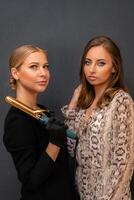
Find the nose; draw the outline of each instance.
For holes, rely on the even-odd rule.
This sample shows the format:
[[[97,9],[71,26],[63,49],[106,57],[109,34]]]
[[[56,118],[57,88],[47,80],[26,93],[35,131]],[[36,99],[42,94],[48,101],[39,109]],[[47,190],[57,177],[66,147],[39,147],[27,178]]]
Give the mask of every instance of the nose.
[[[40,76],[47,76],[47,75],[49,72],[47,67],[43,68],[45,67],[40,67],[39,74],[40,72]]]
[[[92,63],[89,68],[90,72],[91,73],[95,73],[96,71],[96,67],[95,63]]]

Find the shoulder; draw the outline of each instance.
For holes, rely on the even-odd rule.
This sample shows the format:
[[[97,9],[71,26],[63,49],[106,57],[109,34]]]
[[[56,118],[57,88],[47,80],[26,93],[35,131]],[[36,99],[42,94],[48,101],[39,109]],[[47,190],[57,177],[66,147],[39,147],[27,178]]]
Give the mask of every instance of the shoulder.
[[[30,116],[26,113],[14,107],[11,107],[8,112],[5,119],[5,125],[10,126],[8,125],[12,125],[12,123],[14,123],[18,122],[19,124],[22,123],[24,125],[25,124],[29,125],[34,122],[32,121],[35,120],[34,118]]]
[[[129,93],[126,92],[122,90],[119,90],[114,96],[111,102],[111,104],[118,105],[123,104],[128,105],[132,104],[130,105],[134,105],[133,99],[132,98]]]
[[[23,112],[18,109],[11,107],[5,119],[4,124],[4,132],[3,141],[6,147],[7,146],[9,148],[18,148],[24,146],[30,145],[36,142],[35,131],[36,123],[37,125],[38,121],[27,114]]]
[[[122,90],[121,90],[117,92],[114,97],[109,106],[110,110],[109,111],[113,114],[114,114],[115,117],[124,119],[132,119],[134,116],[134,103],[132,98],[129,93],[126,92]]]

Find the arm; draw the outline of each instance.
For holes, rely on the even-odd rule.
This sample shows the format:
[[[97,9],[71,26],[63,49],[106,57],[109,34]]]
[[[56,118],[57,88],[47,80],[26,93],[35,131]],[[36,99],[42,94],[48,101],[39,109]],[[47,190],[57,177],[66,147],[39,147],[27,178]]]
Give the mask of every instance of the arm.
[[[77,107],[77,104],[79,96],[81,91],[82,85],[80,84],[75,90],[71,99],[69,105],[64,106],[61,110],[65,118],[65,122],[68,126],[70,130],[74,131],[76,134],[78,131],[78,122],[76,123],[75,121],[78,114],[79,110]],[[77,140],[71,139],[72,138],[67,138],[67,144],[69,153],[71,157],[74,157],[76,145],[77,145]]]
[[[81,83],[74,91],[73,95],[68,106],[69,109],[72,110],[70,109],[75,109],[77,107],[77,103],[79,98],[82,87]]]
[[[132,173],[134,166],[134,159],[133,155],[134,145],[134,105],[132,100],[129,95],[122,95],[117,98],[113,103],[112,118],[113,142],[113,147],[111,151],[112,156],[111,163],[109,168],[109,172],[106,178],[104,195],[102,199],[115,200],[120,199],[122,194],[124,197],[127,190],[129,193],[129,184],[131,179]]]
[[[43,150],[42,148],[42,153],[40,156],[39,153],[37,139],[35,135],[34,126],[36,122],[36,120],[31,122],[31,118],[25,118],[24,116],[20,116],[16,115],[18,116],[13,116],[8,119],[8,121],[5,121],[5,129],[4,142],[7,149],[11,154],[16,168],[17,170],[18,177],[19,179],[27,190],[34,190],[38,189],[41,185],[42,184],[50,178],[51,178],[53,170],[54,172],[55,166],[55,162],[52,160],[55,160],[59,152],[59,147],[49,143],[46,149],[45,145]]]
[[[68,128],[67,125],[63,124],[65,123],[55,118],[51,117],[48,122],[46,126],[46,130],[49,136],[49,143],[45,151],[46,151],[51,158],[55,161],[59,153],[60,149],[61,148],[66,146],[66,140],[67,142],[66,135],[66,129]]]
[[[46,153],[50,156],[53,161],[56,161],[58,155],[60,150],[60,147],[56,146],[56,145],[49,142],[49,143],[45,151],[46,151]]]
[[[63,114],[64,115],[66,124],[68,125],[70,129],[75,131],[75,122],[74,124],[77,114],[78,114],[78,110],[79,110],[77,107],[78,98],[79,98],[82,87],[81,83],[74,91],[74,92],[69,104],[65,106],[61,109]]]

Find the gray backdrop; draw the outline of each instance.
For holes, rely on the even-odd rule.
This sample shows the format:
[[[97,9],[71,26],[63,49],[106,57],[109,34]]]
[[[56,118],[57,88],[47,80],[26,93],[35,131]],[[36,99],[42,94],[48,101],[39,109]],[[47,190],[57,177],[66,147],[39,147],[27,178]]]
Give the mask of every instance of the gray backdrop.
[[[133,83],[134,75],[133,71],[134,63],[134,26],[134,0],[73,0],[16,0],[0,0],[0,67],[1,71],[0,86],[0,145],[0,200],[15,200],[19,199],[19,191],[20,187],[12,161],[9,155],[6,151],[2,143],[3,129],[3,122],[9,106],[5,103],[4,98],[7,95],[15,95],[11,91],[8,84],[9,73],[8,72],[8,57],[11,51],[19,45],[28,44],[34,44],[40,46],[48,51],[51,74],[51,82],[47,91],[39,97],[39,102],[54,110],[59,117],[61,118],[60,107],[68,102],[72,94],[74,88],[79,82],[79,64],[83,49],[88,40],[97,35],[106,35],[111,37],[117,44],[120,48],[124,61],[125,80],[132,96],[134,97],[134,88]]]

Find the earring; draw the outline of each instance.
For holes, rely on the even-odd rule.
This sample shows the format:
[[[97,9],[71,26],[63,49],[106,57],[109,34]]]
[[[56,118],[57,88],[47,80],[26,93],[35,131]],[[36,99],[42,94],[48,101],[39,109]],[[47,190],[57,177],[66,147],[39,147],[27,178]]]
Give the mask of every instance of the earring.
[[[112,74],[116,73],[115,72],[115,69],[113,67],[112,69]]]

